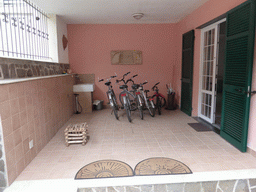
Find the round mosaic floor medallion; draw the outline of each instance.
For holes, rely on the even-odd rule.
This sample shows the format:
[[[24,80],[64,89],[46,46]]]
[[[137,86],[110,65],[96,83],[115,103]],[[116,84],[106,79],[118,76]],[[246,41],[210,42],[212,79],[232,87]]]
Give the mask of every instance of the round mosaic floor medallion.
[[[152,158],[146,159],[137,164],[134,171],[135,175],[160,175],[179,174],[187,174],[192,173],[188,166],[187,166],[183,163],[173,159],[161,157],[155,157],[157,158]]]
[[[120,177],[133,176],[133,171],[131,167],[127,164],[123,162],[115,160],[101,160],[89,164],[85,166],[79,170],[75,177],[75,179],[84,179],[101,178]]]

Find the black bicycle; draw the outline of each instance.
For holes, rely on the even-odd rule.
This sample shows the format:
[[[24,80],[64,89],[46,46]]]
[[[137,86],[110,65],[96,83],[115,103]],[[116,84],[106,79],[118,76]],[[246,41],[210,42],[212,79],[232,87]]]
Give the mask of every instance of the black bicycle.
[[[112,76],[106,80],[108,81],[105,82],[105,84],[108,88],[108,91],[106,92],[109,102],[110,105],[112,109],[112,112],[114,112],[114,114],[117,120],[119,119],[118,114],[119,107],[118,106],[116,98],[114,91],[112,87],[111,81],[109,81],[113,78],[117,77],[116,75],[114,76]],[[99,82],[104,81],[104,79],[100,79]]]
[[[154,95],[152,97],[155,101],[155,106],[158,111],[158,114],[161,115],[161,108],[165,106],[166,104],[166,100],[164,96],[160,93],[159,94],[159,90],[157,86],[160,82],[156,83],[152,88],[153,91],[155,91]]]

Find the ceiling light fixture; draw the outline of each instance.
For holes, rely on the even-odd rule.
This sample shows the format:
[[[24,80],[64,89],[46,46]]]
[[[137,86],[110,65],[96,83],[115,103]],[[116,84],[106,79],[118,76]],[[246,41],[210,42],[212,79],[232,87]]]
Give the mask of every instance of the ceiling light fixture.
[[[143,13],[134,13],[132,16],[137,20],[141,19],[144,15]]]

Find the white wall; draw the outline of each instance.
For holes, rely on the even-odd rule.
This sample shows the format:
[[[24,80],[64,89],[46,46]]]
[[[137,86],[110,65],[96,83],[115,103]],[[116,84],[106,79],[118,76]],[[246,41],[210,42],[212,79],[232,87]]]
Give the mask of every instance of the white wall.
[[[57,32],[56,15],[52,14],[49,14],[48,17],[49,17],[48,21],[48,25],[49,41],[49,55],[51,59],[52,62],[54,62],[58,63],[59,59],[58,58],[58,49]]]
[[[67,64],[69,63],[68,50],[68,45],[67,48],[65,50],[63,49],[62,40],[63,35],[65,35],[67,38],[67,24],[63,22],[63,21],[60,16],[57,15],[56,19],[57,25],[57,30],[58,46],[58,61],[59,63],[63,63]]]
[[[68,51],[68,46],[65,50],[63,49],[62,40],[63,35],[65,35],[67,38],[67,26],[63,21],[60,16],[58,16],[53,14],[49,14],[48,26],[49,36],[49,51],[52,62],[69,64]]]

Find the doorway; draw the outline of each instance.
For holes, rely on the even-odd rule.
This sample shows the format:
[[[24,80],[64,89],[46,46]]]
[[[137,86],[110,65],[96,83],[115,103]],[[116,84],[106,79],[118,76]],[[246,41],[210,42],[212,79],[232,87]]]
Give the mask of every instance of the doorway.
[[[222,98],[223,90],[224,67],[225,59],[225,53],[226,31],[226,19],[222,19],[222,20],[203,29],[201,35],[202,42],[201,47],[201,65],[200,76],[199,109],[199,117],[214,125],[216,127],[220,129],[221,123]]]

